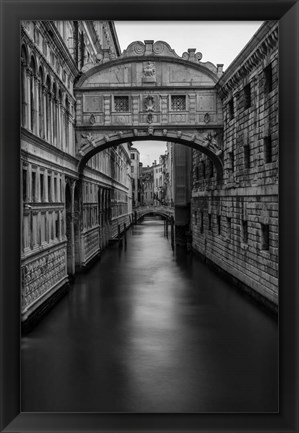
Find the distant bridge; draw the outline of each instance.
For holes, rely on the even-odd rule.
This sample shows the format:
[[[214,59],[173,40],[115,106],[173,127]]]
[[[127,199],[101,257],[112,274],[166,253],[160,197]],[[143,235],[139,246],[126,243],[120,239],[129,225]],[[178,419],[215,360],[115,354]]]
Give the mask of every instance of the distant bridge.
[[[158,215],[168,219],[174,218],[174,208],[169,206],[142,206],[134,208],[134,217],[136,222],[146,215]]]

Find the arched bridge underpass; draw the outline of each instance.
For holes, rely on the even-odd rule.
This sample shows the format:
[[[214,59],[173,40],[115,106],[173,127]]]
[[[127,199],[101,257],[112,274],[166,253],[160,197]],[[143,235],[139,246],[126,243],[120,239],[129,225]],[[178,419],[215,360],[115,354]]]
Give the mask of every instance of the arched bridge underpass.
[[[174,219],[174,209],[173,207],[165,206],[141,206],[134,209],[134,216],[135,222],[137,222],[142,218],[147,215],[151,215],[152,214],[161,216],[164,218],[168,218],[166,219],[170,220],[172,216]]]

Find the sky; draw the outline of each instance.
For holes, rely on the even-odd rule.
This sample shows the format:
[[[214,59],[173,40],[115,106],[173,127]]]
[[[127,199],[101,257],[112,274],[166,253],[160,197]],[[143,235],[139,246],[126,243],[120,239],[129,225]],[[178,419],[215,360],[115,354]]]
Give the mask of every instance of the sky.
[[[137,41],[152,40],[157,41],[161,40],[167,42],[170,46],[180,56],[190,48],[196,48],[196,52],[202,52],[202,62],[211,62],[215,64],[224,64],[224,72],[230,64],[249,41],[261,25],[263,21],[190,21],[186,22],[182,21],[115,21],[115,25],[121,49],[121,51],[125,50],[131,42]],[[154,160],[158,161],[160,155],[165,153],[166,146],[164,142],[150,141],[135,142],[134,147],[138,149],[140,153],[140,159],[144,166],[151,165]]]

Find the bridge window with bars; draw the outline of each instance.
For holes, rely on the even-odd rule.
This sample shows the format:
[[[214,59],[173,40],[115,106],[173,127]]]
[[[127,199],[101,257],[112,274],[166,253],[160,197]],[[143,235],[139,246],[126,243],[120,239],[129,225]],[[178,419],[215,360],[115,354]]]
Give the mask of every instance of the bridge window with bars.
[[[114,99],[114,108],[116,112],[129,112],[129,97],[127,96],[115,96]]]
[[[176,111],[186,111],[186,97],[183,95],[174,95],[172,96],[171,97],[171,110]]]

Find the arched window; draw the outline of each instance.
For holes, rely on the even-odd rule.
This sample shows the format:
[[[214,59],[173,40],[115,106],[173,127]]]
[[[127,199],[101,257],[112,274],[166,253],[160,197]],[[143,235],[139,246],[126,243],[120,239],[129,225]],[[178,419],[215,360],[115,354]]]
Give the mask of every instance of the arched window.
[[[62,94],[61,89],[59,89],[58,94],[58,113],[59,119],[58,138],[58,142],[60,146],[60,148],[63,148],[63,144],[62,135],[63,128],[62,109],[61,111],[62,103]]]
[[[38,88],[39,108],[39,133],[40,137],[44,138],[44,110],[43,93],[43,89],[44,77],[42,68],[40,66],[39,71],[39,84]]]
[[[27,81],[26,75],[26,71],[28,64],[28,60],[26,51],[24,46],[23,45],[21,52],[21,69],[22,67],[21,76],[21,124],[24,128],[26,125],[27,118],[26,114],[27,106],[28,103],[26,95],[26,79]]]
[[[53,104],[53,144],[57,145],[57,132],[58,124],[57,101],[57,90],[55,82],[53,85],[53,89],[52,89],[54,97]]]
[[[46,138],[49,142],[50,136],[51,117],[50,110],[50,95],[51,87],[50,78],[51,77],[47,76],[46,85],[46,127]]]
[[[30,78],[30,89],[29,93],[30,101],[30,110],[31,116],[30,125],[30,129],[33,133],[35,125],[36,121],[35,114],[35,82],[34,82],[36,74],[36,70],[35,61],[33,57],[31,57],[30,67],[31,71]]]
[[[65,109],[66,107],[65,116],[65,139],[66,151],[70,150],[69,149],[69,123],[68,121],[70,108],[70,104],[68,99],[66,96],[65,103]]]

